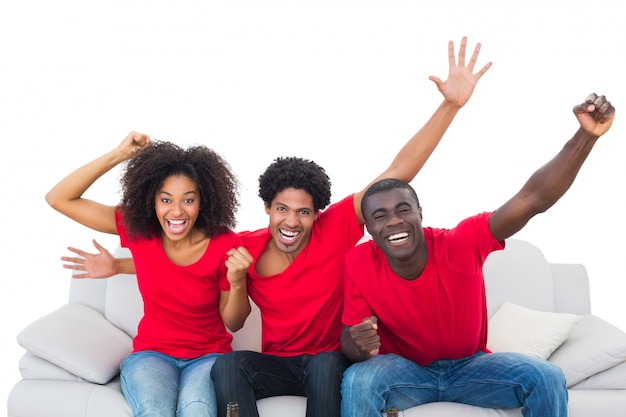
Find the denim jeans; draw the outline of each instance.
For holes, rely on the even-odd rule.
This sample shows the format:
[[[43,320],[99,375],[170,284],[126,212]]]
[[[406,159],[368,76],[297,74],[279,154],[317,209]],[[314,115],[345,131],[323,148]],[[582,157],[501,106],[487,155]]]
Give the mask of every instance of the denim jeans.
[[[303,355],[292,357],[281,357],[249,351],[234,351],[221,356],[217,359],[211,374],[215,385],[218,404],[218,417],[225,417],[225,405],[230,401],[238,402],[241,415],[247,417],[258,417],[256,400],[268,397],[285,395],[302,396],[307,397],[306,417],[340,417],[341,385],[343,373],[349,364],[346,358],[339,352],[324,352],[314,355]]]
[[[392,354],[374,356],[366,361],[355,363],[346,370],[342,386],[342,417],[352,417],[381,416],[382,412],[389,408],[405,409],[427,403],[444,401],[462,403],[486,408],[503,409],[521,407],[524,417],[567,417],[568,396],[565,378],[560,368],[546,361],[515,353],[498,353],[488,354],[481,352],[469,357],[457,360],[440,360],[423,367],[400,356]]]
[[[210,375],[211,368],[220,354],[208,354],[198,358],[190,359],[179,359],[153,351],[141,351],[129,355],[121,365],[121,389],[130,407],[134,417],[152,416],[183,417],[213,417],[217,415],[215,392]]]

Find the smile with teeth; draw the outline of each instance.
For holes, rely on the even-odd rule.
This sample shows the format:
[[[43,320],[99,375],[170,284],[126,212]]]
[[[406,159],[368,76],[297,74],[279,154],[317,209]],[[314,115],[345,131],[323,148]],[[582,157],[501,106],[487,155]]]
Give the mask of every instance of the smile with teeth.
[[[300,232],[298,231],[290,231],[283,229],[279,229],[279,231],[282,237],[286,240],[294,240],[299,236]]]
[[[185,229],[187,222],[186,220],[167,220],[169,227],[172,232],[179,232]]]
[[[387,239],[389,241],[393,243],[396,243],[401,242],[407,239],[408,237],[408,233],[406,232],[401,232],[389,236]]]

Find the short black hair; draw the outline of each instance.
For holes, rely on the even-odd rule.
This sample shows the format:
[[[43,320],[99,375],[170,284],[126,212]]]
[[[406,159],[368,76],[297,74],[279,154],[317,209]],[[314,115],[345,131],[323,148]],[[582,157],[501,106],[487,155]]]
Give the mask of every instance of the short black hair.
[[[404,181],[394,178],[384,178],[372,184],[365,192],[361,201],[361,212],[365,213],[364,207],[367,199],[371,196],[379,192],[386,191],[394,189],[407,189],[414,198],[417,204],[417,207],[420,208],[420,203],[417,195],[415,191],[412,186],[408,183]]]
[[[273,161],[259,178],[259,197],[263,200],[266,207],[269,207],[278,193],[288,188],[302,189],[313,197],[314,212],[324,209],[330,203],[331,193],[331,182],[329,177],[323,168],[316,163],[310,160],[297,157],[278,157]]]

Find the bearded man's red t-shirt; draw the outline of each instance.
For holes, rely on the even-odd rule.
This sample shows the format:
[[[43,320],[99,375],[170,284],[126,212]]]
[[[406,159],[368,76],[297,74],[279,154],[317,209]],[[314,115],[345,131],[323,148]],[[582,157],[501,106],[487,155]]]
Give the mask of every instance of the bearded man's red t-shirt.
[[[262,353],[286,357],[330,351],[340,351],[341,319],[343,299],[343,274],[345,254],[363,237],[363,226],[359,224],[354,208],[353,196],[349,196],[320,212],[317,219],[313,224],[310,241],[283,272],[272,276],[262,276],[256,273],[256,262],[272,238],[268,228],[250,232],[239,232],[244,245],[254,258],[254,264],[249,268],[247,286],[250,297],[260,310],[262,322]]]

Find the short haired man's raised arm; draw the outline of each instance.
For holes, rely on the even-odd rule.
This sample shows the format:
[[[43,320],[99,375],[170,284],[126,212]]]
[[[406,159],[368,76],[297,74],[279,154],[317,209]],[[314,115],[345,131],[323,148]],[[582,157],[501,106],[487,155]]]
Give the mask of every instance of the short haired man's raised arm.
[[[489,222],[491,232],[496,239],[503,240],[510,237],[523,228],[532,217],[547,210],[558,201],[565,192],[569,189],[598,138],[608,131],[612,124],[615,114],[615,109],[605,96],[592,93],[587,97],[583,103],[574,106],[573,111],[581,125],[572,138],[567,142],[559,153],[539,169],[530,177],[521,190],[503,205],[490,217]]]
[[[455,58],[454,42],[449,40],[448,49],[449,75],[445,82],[435,75],[428,78],[434,82],[443,96],[444,100],[423,127],[403,146],[392,162],[390,166],[362,190],[356,193],[354,199],[355,210],[361,223],[363,223],[363,217],[361,211],[361,202],[364,192],[372,183],[384,178],[396,178],[408,182],[412,181],[430,156],[438,144],[459,110],[468,102],[479,80],[491,66],[491,62],[486,63],[481,69],[474,73],[475,68],[482,45],[478,42],[466,66],[466,55],[467,37],[462,37],[457,60]]]

